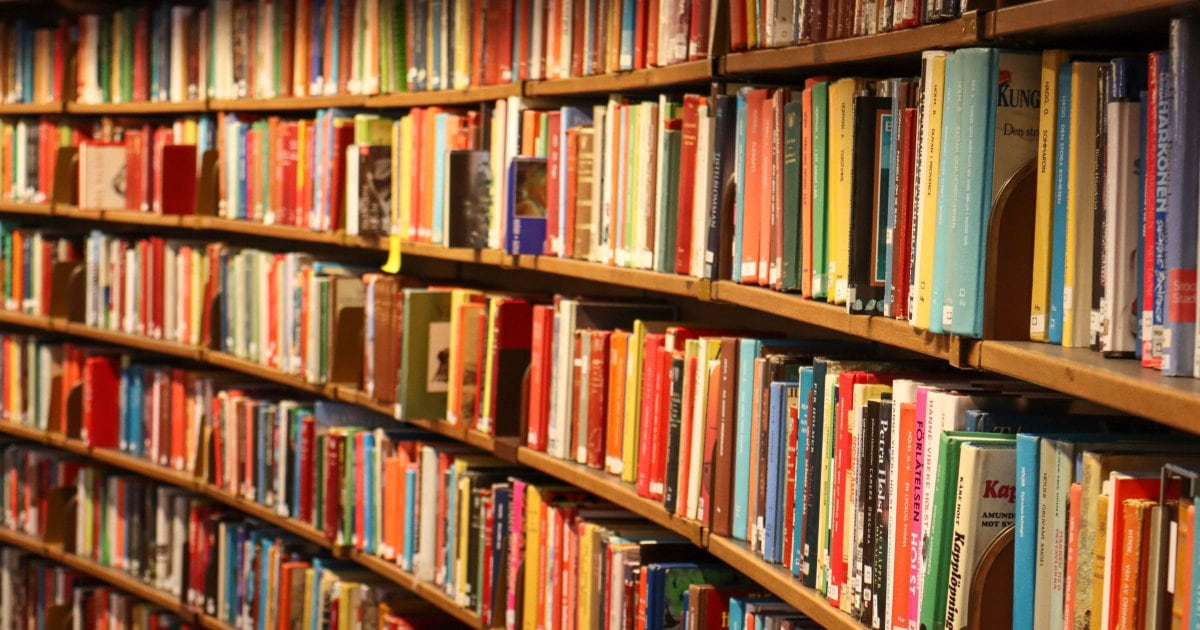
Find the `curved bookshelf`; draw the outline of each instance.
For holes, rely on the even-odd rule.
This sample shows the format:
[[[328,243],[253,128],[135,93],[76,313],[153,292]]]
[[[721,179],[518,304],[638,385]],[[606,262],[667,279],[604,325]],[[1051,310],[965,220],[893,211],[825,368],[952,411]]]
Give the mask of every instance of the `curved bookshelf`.
[[[715,78],[715,57],[659,67],[623,72],[598,75],[534,81],[527,82],[525,92],[529,96],[564,96],[598,94],[606,94],[612,92],[634,92],[667,88],[676,88],[707,83]]]
[[[63,551],[36,538],[5,528],[0,528],[0,544],[13,546],[71,568],[172,613],[187,623],[192,623],[203,628],[226,630],[233,628],[215,618],[199,612],[183,603],[175,596],[156,589],[125,573],[102,565],[84,557]]]
[[[160,101],[117,103],[88,103],[68,102],[64,105],[66,113],[70,114],[93,115],[143,115],[203,113],[207,108],[207,102],[203,100],[193,100],[189,101]]]
[[[370,108],[402,108],[438,105],[467,105],[515,96],[520,96],[526,93],[522,82],[448,90],[401,92],[376,95],[367,98],[365,105]]]
[[[1101,33],[1122,32],[1138,32],[1142,26],[1166,27],[1168,16],[1182,13],[1197,6],[1195,0],[1037,0],[1030,2],[999,8],[984,15],[983,35],[989,40],[1036,39],[1041,37],[1069,35],[1074,38]]]
[[[64,112],[64,106],[62,102],[51,102],[49,103],[18,103],[0,104],[0,116],[18,116],[58,114]]]

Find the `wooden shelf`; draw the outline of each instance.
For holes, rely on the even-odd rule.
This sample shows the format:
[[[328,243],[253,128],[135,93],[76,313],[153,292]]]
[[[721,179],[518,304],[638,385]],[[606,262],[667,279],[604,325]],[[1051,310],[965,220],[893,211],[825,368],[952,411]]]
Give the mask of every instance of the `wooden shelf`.
[[[518,452],[518,462],[545,473],[604,499],[610,501],[686,538],[698,546],[704,546],[706,528],[697,522],[682,518],[668,512],[661,503],[638,495],[632,486],[607,473],[589,467],[558,459],[547,454],[528,448],[520,448]]]
[[[360,108],[364,106],[368,97],[364,95],[323,95],[317,96],[260,98],[226,99],[209,99],[208,104],[208,111],[295,111],[312,110],[324,108]]]
[[[473,87],[464,89],[403,92],[376,95],[367,98],[365,105],[370,108],[391,109],[432,106],[468,105],[501,99],[513,96],[522,96],[524,89],[523,84],[519,82],[505,84]]]
[[[756,50],[729,54],[720,59],[719,70],[720,75],[744,76],[768,73],[785,73],[797,74],[812,74],[819,70],[858,64],[918,58],[923,51],[931,49],[950,48],[973,45],[980,41],[979,17],[972,12],[960,18],[940,23],[874,35],[780,48]]]
[[[44,115],[58,114],[63,112],[64,106],[62,102],[52,102],[48,103],[20,103],[0,104],[0,116],[21,116]]]
[[[711,284],[708,280],[689,276],[613,266],[581,260],[548,256],[517,256],[515,265],[524,269],[666,294],[695,298],[704,301],[711,299]]]
[[[675,88],[706,83],[713,80],[715,59],[703,59],[672,65],[617,73],[526,82],[525,93],[530,96],[564,96],[598,94],[607,94],[613,92],[634,92],[668,88]]]
[[[414,575],[403,570],[398,566],[381,558],[368,554],[353,548],[349,553],[350,558],[379,575],[413,592],[433,605],[471,627],[481,629],[486,628],[477,614],[459,604],[437,586],[417,579]]]
[[[49,216],[51,213],[51,207],[49,203],[32,203],[4,202],[0,204],[0,214],[35,216]]]
[[[232,628],[217,619],[201,613],[187,606],[177,597],[152,587],[121,571],[104,566],[90,559],[67,552],[33,537],[5,528],[0,528],[0,543],[19,548],[80,572],[172,613],[187,623],[199,624],[207,628]]]
[[[765,588],[810,617],[824,628],[844,628],[850,630],[865,630],[866,626],[861,625],[845,613],[831,606],[823,595],[806,587],[783,567],[766,563],[750,551],[746,543],[732,539],[718,536],[710,536],[706,547],[712,555],[753,579]]]
[[[142,115],[202,113],[207,110],[207,104],[205,100],[194,100],[192,101],[138,102],[122,103],[98,103],[94,104],[74,102],[66,102],[66,112],[72,114],[101,115]]]
[[[1007,40],[1017,38],[1038,40],[1066,35],[1076,40],[1082,36],[1102,34],[1124,35],[1140,32],[1149,27],[1165,27],[1168,16],[1181,14],[1198,6],[1195,0],[1036,0],[1031,2],[1000,8],[984,15],[983,35],[990,40]],[[1164,29],[1160,35],[1166,36]]]

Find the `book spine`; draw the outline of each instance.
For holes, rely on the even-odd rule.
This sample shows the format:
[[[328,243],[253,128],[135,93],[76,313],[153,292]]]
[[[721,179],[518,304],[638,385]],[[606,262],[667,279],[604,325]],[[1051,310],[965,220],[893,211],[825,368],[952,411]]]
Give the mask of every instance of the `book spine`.
[[[1200,117],[1195,110],[1200,103],[1200,82],[1194,78],[1200,64],[1200,20],[1193,18],[1173,19],[1170,26],[1171,74],[1172,87],[1170,168],[1171,172],[1165,234],[1181,236],[1167,238],[1167,297],[1162,368],[1163,374],[1170,376],[1192,376],[1194,371],[1196,315],[1197,217],[1198,184],[1196,174],[1200,164]]]

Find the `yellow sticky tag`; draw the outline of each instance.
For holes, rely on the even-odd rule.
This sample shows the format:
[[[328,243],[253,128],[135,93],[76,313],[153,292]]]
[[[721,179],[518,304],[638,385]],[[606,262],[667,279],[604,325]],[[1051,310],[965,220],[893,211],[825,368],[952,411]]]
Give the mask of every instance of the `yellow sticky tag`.
[[[382,270],[388,273],[398,273],[401,266],[401,240],[399,234],[389,235],[389,251],[388,258],[382,267]]]

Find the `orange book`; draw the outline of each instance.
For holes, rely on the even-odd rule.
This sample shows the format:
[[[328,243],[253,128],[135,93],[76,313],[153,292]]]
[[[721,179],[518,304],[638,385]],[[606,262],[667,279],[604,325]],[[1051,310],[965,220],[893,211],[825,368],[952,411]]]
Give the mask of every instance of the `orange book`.
[[[187,450],[186,439],[188,426],[186,411],[190,406],[187,401],[186,378],[186,371],[180,368],[172,369],[170,384],[170,412],[171,416],[169,434],[171,439],[170,444],[170,466],[177,470],[183,470]]]
[[[570,431],[570,442],[567,459],[579,460],[578,453],[581,444],[586,445],[587,437],[584,432],[587,409],[582,406],[581,392],[586,391],[586,383],[581,387],[583,361],[587,360],[586,350],[590,347],[589,337],[590,331],[582,331],[576,330],[574,339],[567,342],[574,344],[574,359],[572,384],[570,412],[568,420],[571,426]]]
[[[440,114],[444,113],[442,109],[437,107],[431,107],[424,113],[424,119],[421,157],[422,161],[422,178],[420,188],[420,201],[419,205],[421,212],[419,227],[419,233],[422,241],[428,242],[432,240],[433,218],[433,195],[437,193],[434,184],[434,177],[437,161],[443,157],[435,155],[436,145],[437,121]]]
[[[1144,619],[1144,597],[1139,585],[1144,584],[1145,576],[1142,570],[1147,529],[1149,525],[1149,509],[1157,503],[1153,500],[1139,499],[1132,499],[1124,502],[1122,506],[1124,526],[1120,534],[1121,558],[1118,577],[1117,598],[1112,604],[1117,628],[1132,630],[1140,628]]]
[[[538,120],[538,111],[530,109],[526,109],[521,112],[521,140],[520,155],[525,156],[536,156]]]
[[[10,290],[11,301],[6,307],[11,310],[22,310],[24,295],[24,272],[25,268],[24,255],[24,244],[25,236],[23,230],[13,230],[11,241],[12,253],[11,257],[12,273],[12,283]]]
[[[1192,525],[1194,521],[1195,509],[1193,504],[1181,505],[1177,512],[1177,552],[1175,558],[1175,587],[1173,592],[1177,594],[1186,594],[1191,592],[1192,574],[1192,562],[1194,539]],[[1182,630],[1190,627],[1189,608],[1189,597],[1173,597],[1172,606],[1171,626],[1172,630]]]
[[[615,331],[610,335],[609,344],[607,407],[606,444],[604,462],[608,463],[621,461],[623,442],[625,400],[626,392],[626,374],[630,333],[626,331]],[[610,465],[605,465],[608,471],[615,474]]]
[[[759,267],[760,239],[768,235],[761,233],[761,214],[769,214],[762,206],[763,179],[768,165],[763,164],[763,157],[769,153],[764,150],[764,134],[767,127],[764,118],[764,105],[770,95],[770,89],[763,88],[750,91],[746,99],[746,118],[747,122],[746,139],[745,190],[741,221],[741,242],[740,281],[744,284],[759,284]],[[769,204],[769,197],[764,201]]]
[[[1076,587],[1075,577],[1078,564],[1078,554],[1081,513],[1081,483],[1077,482],[1071,484],[1070,492],[1068,522],[1067,560],[1064,585],[1064,627],[1071,627],[1074,620]]]

